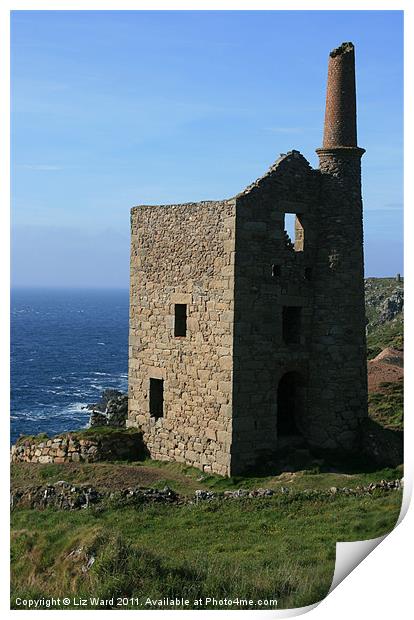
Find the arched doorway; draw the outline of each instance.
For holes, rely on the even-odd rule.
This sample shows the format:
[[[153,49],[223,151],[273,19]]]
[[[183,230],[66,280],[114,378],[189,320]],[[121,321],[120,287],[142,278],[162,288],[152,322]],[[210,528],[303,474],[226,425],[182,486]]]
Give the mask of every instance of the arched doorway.
[[[284,374],[279,381],[277,393],[277,433],[278,437],[292,437],[303,436],[303,430],[306,388],[304,380],[300,373],[292,371]]]

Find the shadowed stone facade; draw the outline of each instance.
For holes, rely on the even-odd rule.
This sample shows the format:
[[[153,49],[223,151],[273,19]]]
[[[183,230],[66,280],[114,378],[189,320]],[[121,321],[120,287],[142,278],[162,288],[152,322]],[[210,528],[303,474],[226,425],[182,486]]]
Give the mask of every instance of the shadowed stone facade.
[[[333,51],[330,58],[323,148],[318,150],[320,168],[315,171],[297,150],[280,157],[264,176],[230,200],[173,205],[133,207],[131,214],[131,274],[128,426],[139,426],[152,458],[185,462],[207,471],[227,475],[243,472],[296,442],[298,438],[313,450],[347,452],[355,447],[361,420],[367,416],[367,402],[360,158],[364,151],[356,146],[354,48],[348,43]],[[288,213],[296,215],[293,239],[286,233]]]

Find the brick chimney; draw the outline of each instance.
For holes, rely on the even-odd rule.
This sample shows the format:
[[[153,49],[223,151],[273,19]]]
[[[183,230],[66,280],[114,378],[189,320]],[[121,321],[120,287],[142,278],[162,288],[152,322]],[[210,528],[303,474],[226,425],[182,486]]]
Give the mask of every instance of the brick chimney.
[[[356,88],[355,83],[355,59],[354,46],[352,42],[344,42],[337,48],[331,51],[329,57],[323,144],[322,148],[316,150],[320,160],[320,168],[322,173],[329,171],[332,161],[343,157],[360,159],[365,150],[357,146]]]
[[[331,52],[329,57],[326,102],[323,148],[332,148],[341,146],[352,147],[357,146],[356,111],[355,66],[354,45],[350,42],[346,42]]]

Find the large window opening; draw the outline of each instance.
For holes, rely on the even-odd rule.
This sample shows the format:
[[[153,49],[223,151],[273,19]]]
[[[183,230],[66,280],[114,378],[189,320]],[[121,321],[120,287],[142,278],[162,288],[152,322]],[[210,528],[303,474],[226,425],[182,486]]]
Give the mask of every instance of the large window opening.
[[[164,382],[163,379],[150,378],[149,391],[149,408],[151,417],[159,418],[163,417],[164,413],[163,392],[164,391],[163,386]]]
[[[175,310],[174,333],[174,337],[181,337],[186,336],[187,330],[187,304],[175,304]]]
[[[302,222],[302,216],[298,214],[290,213],[285,213],[284,218],[284,227],[289,241],[292,245],[294,250],[298,252],[304,250],[304,230]]]
[[[277,435],[283,437],[287,437],[302,436],[300,429],[303,422],[305,400],[305,386],[302,378],[300,374],[296,372],[287,372],[279,381],[277,396]]]
[[[301,340],[302,320],[301,313],[302,315],[302,308],[295,306],[283,306],[282,328],[283,340],[285,344],[300,344]]]

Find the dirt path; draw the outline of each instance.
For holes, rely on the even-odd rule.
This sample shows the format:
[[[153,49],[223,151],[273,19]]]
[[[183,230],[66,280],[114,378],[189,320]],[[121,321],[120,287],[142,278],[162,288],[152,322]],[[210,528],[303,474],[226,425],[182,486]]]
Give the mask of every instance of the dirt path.
[[[55,480],[61,479],[78,484],[89,484],[99,490],[119,490],[139,486],[148,487],[159,486],[159,483],[167,479],[183,485],[190,490],[198,488],[197,481],[176,472],[167,471],[163,468],[149,467],[139,464],[128,465],[124,464],[108,463],[83,464],[72,463],[45,465],[33,463],[21,463],[12,467],[12,479],[14,488],[24,488],[30,486],[43,485],[49,477],[45,475],[45,469],[50,474],[53,470],[53,476]]]
[[[386,348],[376,357],[368,362],[368,391],[371,393],[381,391],[380,384],[386,382],[393,382],[400,381],[404,375],[403,364],[404,356],[403,351],[390,348]]]

